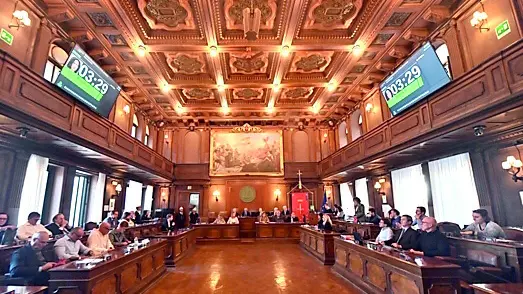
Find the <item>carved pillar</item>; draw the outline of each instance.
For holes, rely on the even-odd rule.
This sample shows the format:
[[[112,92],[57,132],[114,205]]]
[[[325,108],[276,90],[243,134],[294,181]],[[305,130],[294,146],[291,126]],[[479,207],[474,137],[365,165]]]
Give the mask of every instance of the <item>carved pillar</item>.
[[[66,167],[63,184],[59,211],[63,213],[66,219],[69,219],[69,215],[71,204],[71,200],[74,183],[74,179],[76,175],[76,168],[72,167],[68,166],[70,167]]]
[[[18,218],[18,214],[20,206],[21,197],[28,161],[31,154],[23,152],[17,152],[12,173],[11,184],[7,191],[8,199],[6,207],[7,207],[7,212],[11,220],[15,222]]]

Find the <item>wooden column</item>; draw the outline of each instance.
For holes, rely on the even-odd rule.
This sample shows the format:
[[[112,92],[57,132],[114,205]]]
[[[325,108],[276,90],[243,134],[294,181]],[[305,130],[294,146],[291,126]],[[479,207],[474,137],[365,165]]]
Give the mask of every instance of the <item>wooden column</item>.
[[[17,152],[14,163],[11,181],[11,183],[9,186],[7,194],[8,195],[6,209],[11,221],[16,222],[18,218],[18,213],[20,208],[20,204],[23,186],[29,158],[30,154],[26,153],[22,151],[23,152]]]

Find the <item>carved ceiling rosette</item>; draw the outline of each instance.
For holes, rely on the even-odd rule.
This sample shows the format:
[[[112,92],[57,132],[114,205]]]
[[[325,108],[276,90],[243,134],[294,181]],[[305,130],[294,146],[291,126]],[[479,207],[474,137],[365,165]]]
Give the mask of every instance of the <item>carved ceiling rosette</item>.
[[[310,7],[304,27],[307,29],[327,30],[338,29],[347,29],[358,14],[362,7],[363,0],[313,0]]]
[[[311,73],[312,72],[323,72],[330,63],[334,52],[330,51],[323,51],[319,52],[296,52],[291,68],[291,72]]]
[[[200,55],[196,54],[176,53],[178,54],[174,54],[168,55],[166,61],[170,68],[176,73],[188,74],[191,75],[203,73],[205,72],[205,63]]]
[[[296,88],[290,88],[284,91],[283,96],[284,99],[291,100],[298,100],[307,99],[312,95],[313,91],[313,87],[298,87]]]
[[[196,27],[192,12],[192,9],[188,0],[138,0],[138,7],[142,15],[146,20],[151,28],[156,30],[161,29],[171,31],[191,30],[196,29]]]
[[[251,101],[261,100],[263,96],[263,89],[259,88],[254,89],[250,88],[241,88],[237,89],[233,89],[233,96],[235,100]]]
[[[268,63],[268,55],[262,52],[254,54],[245,52],[247,53],[240,54],[232,53],[230,59],[229,63],[232,73],[254,74],[259,73],[265,73],[267,69]]]
[[[243,30],[243,10],[246,8],[251,8],[251,3],[254,8],[260,9],[261,13],[261,18],[260,29],[265,30],[269,30],[273,29],[277,11],[277,7],[276,0],[225,0],[225,4],[224,6],[225,12],[226,28],[230,30]]]
[[[192,88],[190,89],[183,89],[182,92],[187,99],[189,100],[193,100],[201,102],[204,101],[209,100],[213,100],[215,99],[214,94],[211,89]]]

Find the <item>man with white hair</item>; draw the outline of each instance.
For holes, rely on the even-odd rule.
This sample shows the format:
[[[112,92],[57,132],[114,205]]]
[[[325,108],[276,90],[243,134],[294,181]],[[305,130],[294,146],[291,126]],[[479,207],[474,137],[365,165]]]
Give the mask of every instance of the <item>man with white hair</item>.
[[[28,244],[14,252],[11,258],[10,267],[10,275],[14,278],[22,278],[30,285],[37,285],[44,286],[48,285],[49,277],[48,270],[54,267],[57,263],[53,262],[47,262],[41,251],[48,244],[49,238],[49,234],[47,230],[42,232],[37,232],[32,235]]]
[[[184,213],[184,209],[181,205],[179,208],[179,210],[175,217],[175,223],[176,229],[182,229],[186,227],[186,217]]]
[[[287,217],[291,215],[291,212],[288,210],[287,206],[283,205],[281,214],[283,217]]]

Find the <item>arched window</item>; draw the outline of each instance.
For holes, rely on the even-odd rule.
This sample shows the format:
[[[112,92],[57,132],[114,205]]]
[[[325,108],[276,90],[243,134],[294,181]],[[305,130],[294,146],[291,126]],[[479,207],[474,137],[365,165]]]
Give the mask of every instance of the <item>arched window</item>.
[[[347,129],[346,122],[344,121],[338,125],[338,130],[339,148],[342,148],[348,144],[347,135]]]
[[[356,109],[350,116],[350,125],[351,135],[352,141],[354,141],[360,137],[363,133],[363,126],[362,128],[363,122],[363,118],[360,109]]]
[[[450,78],[452,78],[449,61],[449,53],[447,45],[444,43],[443,43],[437,47],[435,51],[439,59],[445,70]]]
[[[58,76],[64,64],[67,60],[68,56],[67,52],[56,44],[51,44],[50,51],[49,49],[48,57],[44,71],[44,78],[50,82],[54,83]]]
[[[138,119],[135,113],[133,116],[133,120],[131,132],[131,136],[135,138],[137,138],[137,134],[138,126],[139,126]]]
[[[147,146],[149,146],[149,140],[150,136],[149,127],[150,126],[146,125],[145,130],[144,144]]]

